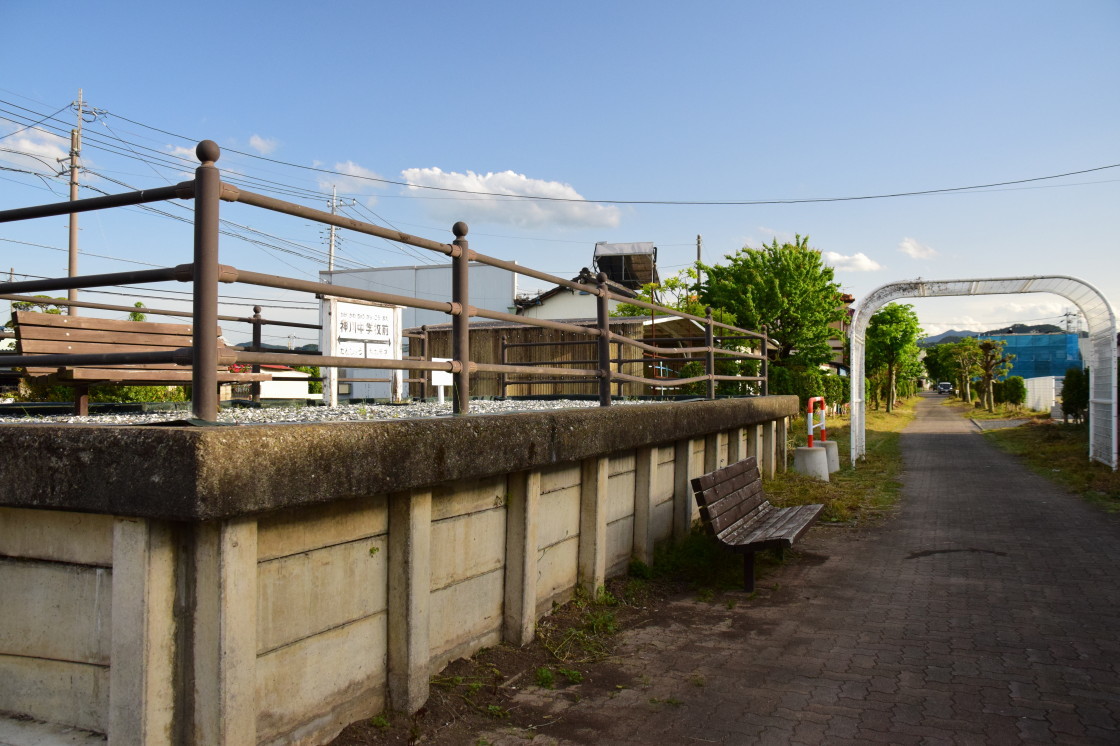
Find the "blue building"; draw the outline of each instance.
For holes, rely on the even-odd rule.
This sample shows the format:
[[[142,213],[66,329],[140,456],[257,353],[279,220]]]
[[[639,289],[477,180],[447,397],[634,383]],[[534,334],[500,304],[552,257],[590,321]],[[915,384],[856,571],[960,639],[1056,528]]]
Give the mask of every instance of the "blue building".
[[[1055,334],[1028,334],[984,335],[978,337],[979,340],[994,340],[1007,342],[1003,353],[1015,355],[1009,375],[1020,376],[1025,379],[1050,376],[1062,377],[1070,367],[1083,368],[1083,362],[1078,345],[1079,335],[1071,333],[1059,333]]]

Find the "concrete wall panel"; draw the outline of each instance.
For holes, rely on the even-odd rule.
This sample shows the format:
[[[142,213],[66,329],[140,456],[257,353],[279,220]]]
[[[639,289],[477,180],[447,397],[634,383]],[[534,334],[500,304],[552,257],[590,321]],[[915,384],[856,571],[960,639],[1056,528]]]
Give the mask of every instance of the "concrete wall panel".
[[[545,494],[578,485],[581,478],[581,472],[578,464],[574,466],[568,465],[541,468],[541,493]]]
[[[0,508],[0,524],[5,528],[0,533],[0,555],[110,567],[112,562],[113,517],[108,515],[88,514],[15,508]]]
[[[579,535],[580,490],[578,485],[541,495],[539,505],[538,544],[541,549]]]
[[[618,473],[609,477],[608,484],[607,521],[612,522],[634,514],[635,488],[635,473],[632,468],[630,471]]]
[[[504,574],[500,569],[433,592],[430,599],[429,632],[429,643],[432,657],[441,660],[459,656],[475,642],[481,639],[488,639],[495,643],[500,640],[504,605]]]
[[[538,606],[547,604],[552,600],[571,591],[576,584],[578,575],[578,537],[573,537],[565,541],[550,546],[542,550],[538,563],[539,576],[537,586]]]
[[[367,717],[384,710],[385,700],[387,637],[386,614],[379,614],[297,642],[258,657],[256,673],[257,731],[258,742],[267,742],[293,730],[329,727],[332,721],[337,721],[339,728],[361,717]],[[308,718],[309,713],[317,713],[316,717]]]
[[[634,526],[634,517],[630,515],[607,525],[607,559],[608,575],[619,574],[619,567],[624,572],[633,554]]]
[[[434,591],[504,567],[505,549],[506,514],[504,510],[492,508],[487,511],[433,522],[431,540],[431,587]],[[437,502],[433,496],[433,514]]]
[[[384,611],[387,605],[387,539],[381,535],[260,563],[258,564],[257,654],[263,654],[276,648]]]
[[[387,499],[384,494],[361,499],[285,510],[261,516],[258,522],[258,558],[267,560],[383,534],[388,531]]]
[[[72,726],[102,733],[106,732],[109,694],[109,667],[35,658],[0,655],[0,699],[6,712],[29,716],[38,720]]]
[[[112,574],[108,569],[83,565],[0,560],[0,588],[3,594],[0,618],[0,654],[4,654],[108,666],[111,652],[111,620]]]
[[[504,505],[506,497],[506,476],[502,476],[486,479],[455,482],[434,487],[432,491],[432,520],[436,521],[472,513],[489,510]]]

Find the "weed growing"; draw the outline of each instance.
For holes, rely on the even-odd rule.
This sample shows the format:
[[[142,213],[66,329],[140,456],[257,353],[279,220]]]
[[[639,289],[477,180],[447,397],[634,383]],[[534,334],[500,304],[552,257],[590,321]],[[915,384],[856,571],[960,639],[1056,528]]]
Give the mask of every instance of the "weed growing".
[[[1034,472],[1079,494],[1108,512],[1120,512],[1120,474],[1101,463],[1088,460],[1088,426],[1047,421],[1035,420],[1019,427],[987,431],[983,435],[999,448],[1022,458]]]

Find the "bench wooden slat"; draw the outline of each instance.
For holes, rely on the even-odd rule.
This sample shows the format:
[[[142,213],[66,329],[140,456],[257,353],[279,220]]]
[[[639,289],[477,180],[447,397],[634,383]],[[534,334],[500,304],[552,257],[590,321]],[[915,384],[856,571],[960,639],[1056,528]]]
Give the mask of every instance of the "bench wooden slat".
[[[21,339],[21,351],[25,354],[85,354],[108,353],[151,352],[163,352],[179,349],[183,345],[171,346],[133,345],[120,345],[108,342],[100,343],[82,342],[59,340],[27,340]]]
[[[134,368],[82,367],[84,368],[64,369],[55,376],[59,382],[71,381],[80,382],[109,382],[118,383],[126,381],[161,383],[191,383],[193,374],[189,368],[142,370]],[[265,381],[271,380],[271,374],[259,373],[219,371],[216,375],[218,383]]]
[[[170,334],[176,335],[191,334],[193,327],[189,324],[105,319],[99,317],[73,316],[26,311],[15,311],[16,324],[20,326],[65,328],[134,333],[138,326],[143,328],[145,333]],[[214,336],[222,335],[219,327]]]
[[[185,324],[143,322],[18,311],[13,315],[18,350],[23,354],[100,354],[173,351],[192,346],[193,326]],[[191,368],[168,362],[108,365],[51,367],[42,365],[25,366],[28,375],[75,385],[75,413],[85,414],[87,384],[102,383],[116,384],[135,383],[150,385],[191,383],[193,377]],[[273,377],[267,373],[231,372],[220,366],[216,372],[218,383],[269,381]],[[215,328],[214,344],[222,347],[220,328]]]
[[[759,549],[770,548],[782,549],[790,546],[805,533],[823,509],[824,505],[804,505],[777,509],[766,499],[756,458],[749,457],[741,461],[695,478],[691,482],[704,525],[708,532],[723,544],[744,554],[744,577],[746,591],[753,591],[753,553]]]
[[[192,334],[135,333],[123,333],[82,329],[43,326],[41,327],[22,327],[20,333],[20,339],[25,345],[29,340],[44,341],[51,340],[72,342],[77,344],[96,343],[108,343],[122,345],[151,345],[176,348],[190,346],[193,338]]]

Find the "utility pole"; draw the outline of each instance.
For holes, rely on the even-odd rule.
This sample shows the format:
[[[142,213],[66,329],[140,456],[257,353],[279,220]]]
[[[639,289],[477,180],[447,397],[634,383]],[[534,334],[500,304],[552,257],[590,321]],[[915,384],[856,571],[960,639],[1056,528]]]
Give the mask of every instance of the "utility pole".
[[[76,104],[77,110],[77,128],[71,131],[70,166],[70,202],[79,200],[79,176],[82,126],[84,111],[83,92],[80,88]],[[75,277],[78,273],[78,213],[70,213],[69,224],[68,277]],[[68,299],[73,302],[78,301],[78,291],[75,287],[68,290]],[[72,316],[78,315],[77,306],[71,305],[67,313]]]
[[[329,227],[328,242],[328,271],[334,271],[334,261],[336,246],[336,226],[332,225]],[[340,200],[337,195],[337,187],[332,184],[332,195],[328,203],[332,215],[337,214],[337,209],[342,206],[346,206],[356,204],[356,200],[350,200],[346,205],[342,204],[347,200]]]
[[[700,267],[700,263],[702,259],[702,236],[698,233],[696,242],[697,248],[697,264],[696,268],[697,276],[697,286],[701,285],[702,273]]]

